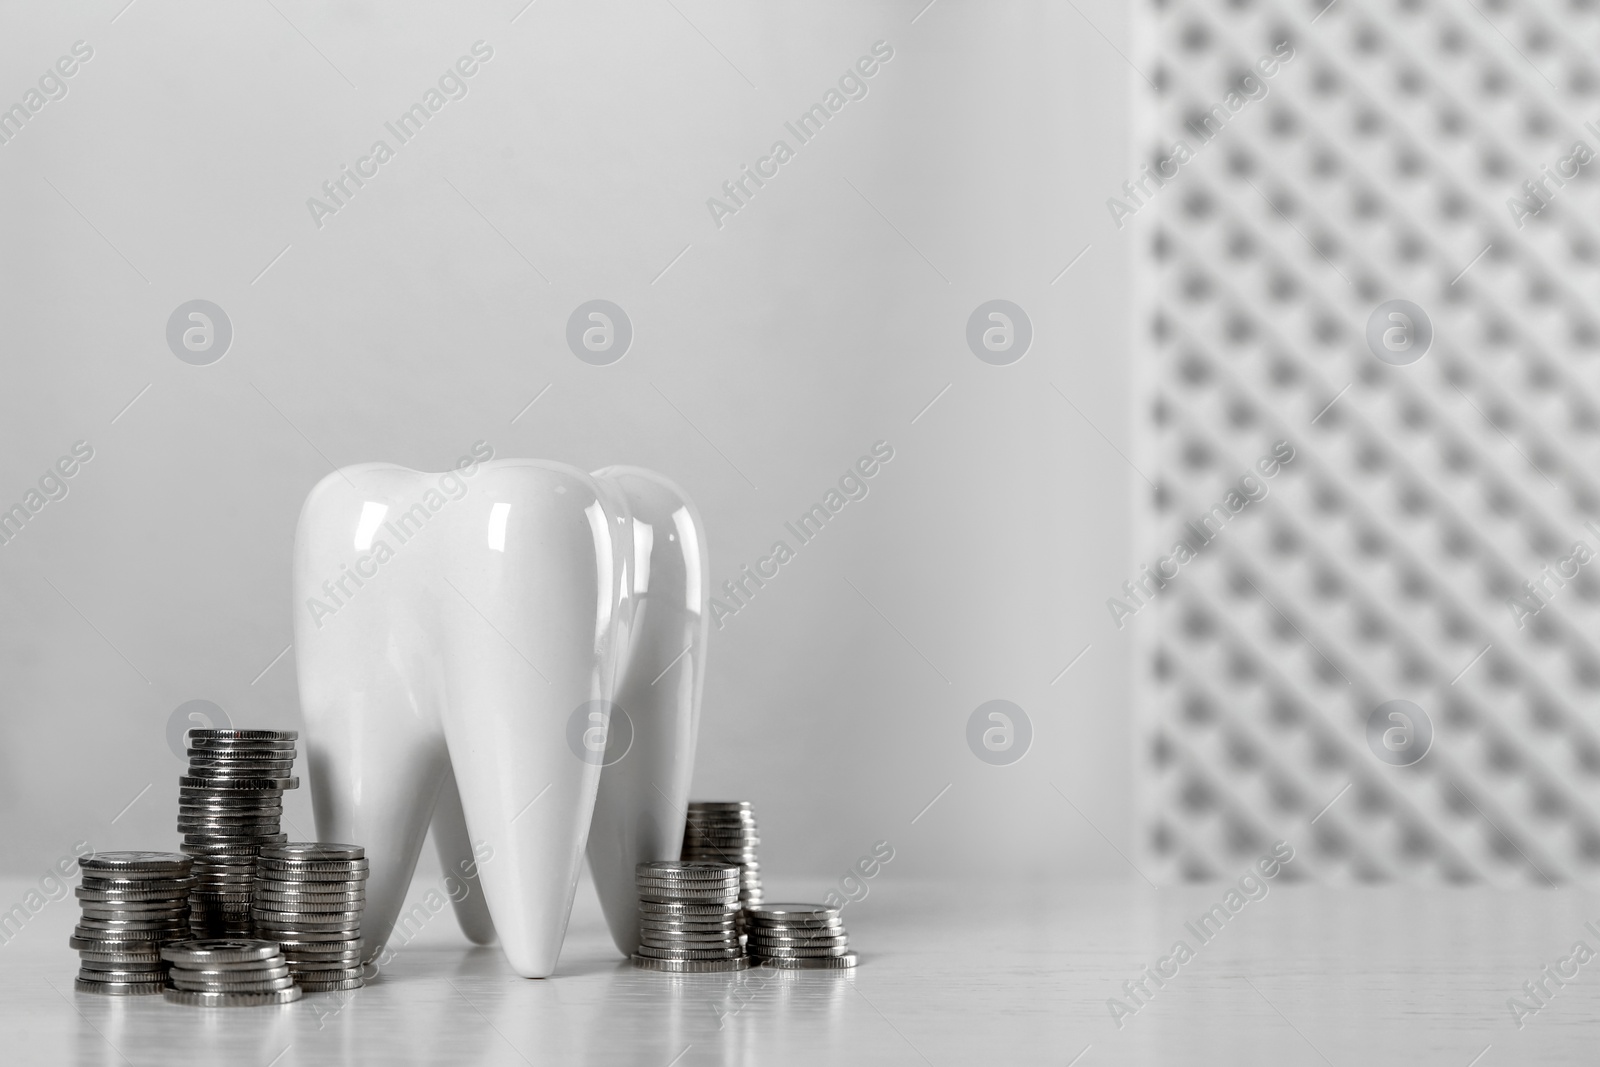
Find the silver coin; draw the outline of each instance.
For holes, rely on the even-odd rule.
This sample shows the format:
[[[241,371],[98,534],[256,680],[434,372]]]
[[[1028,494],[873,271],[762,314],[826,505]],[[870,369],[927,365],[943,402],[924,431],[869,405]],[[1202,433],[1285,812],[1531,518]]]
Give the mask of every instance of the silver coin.
[[[737,931],[713,932],[679,932],[671,933],[645,931],[640,936],[642,942],[670,947],[674,945],[719,945],[737,941]]]
[[[164,875],[159,876],[134,872],[126,872],[111,876],[104,876],[86,872],[83,876],[80,884],[87,889],[110,891],[123,890],[133,892],[168,891],[191,884],[193,875],[187,867],[181,876]]]
[[[102,877],[147,878],[180,877],[187,873],[189,864],[185,856],[168,852],[125,851],[117,852],[94,853],[79,860],[80,870],[87,875]]]
[[[737,911],[732,905],[722,904],[695,904],[666,902],[660,903],[643,899],[640,903],[640,917],[652,916],[664,919],[674,918],[691,921],[703,921],[707,918],[732,917]]]
[[[359,925],[343,929],[328,929],[271,925],[257,922],[256,926],[258,931],[264,934],[269,934],[276,941],[333,942],[354,940],[360,937]]]
[[[639,872],[635,878],[636,885],[642,887],[651,887],[670,890],[683,890],[699,892],[723,892],[736,889],[740,883],[739,877],[735,874],[725,878],[710,879],[706,878],[678,879]]]
[[[682,922],[658,922],[648,921],[641,918],[641,929],[649,931],[664,932],[729,932],[737,929],[737,923],[733,921],[721,921],[700,923]]]
[[[325,945],[331,952],[315,952],[309,949],[284,949],[283,955],[290,963],[290,967],[340,963],[347,966],[355,966],[362,961],[361,941],[323,941],[316,944]],[[355,945],[354,949],[349,945]]]
[[[365,850],[363,846],[328,842],[292,842],[274,849],[271,858],[284,859],[296,859],[316,861],[351,861],[365,859]]]
[[[853,968],[857,965],[858,957],[853,951],[839,956],[787,958],[778,958],[770,957],[755,961],[758,966],[782,969],[844,969]]]
[[[130,968],[139,967],[164,968],[166,964],[159,955],[159,946],[152,944],[147,952],[127,951],[109,951],[79,950],[80,964],[86,966],[93,964],[100,966]]]
[[[343,980],[327,982],[308,980],[301,980],[299,987],[308,993],[317,993],[359,989],[365,985],[365,979],[358,975]]]
[[[208,966],[219,963],[242,962],[269,959],[279,954],[278,946],[274,942],[257,939],[218,939],[190,941],[164,948],[163,957],[180,965],[195,967]]]
[[[660,948],[645,945],[641,945],[636,952],[640,955],[660,959],[713,959],[732,958],[743,955],[742,950],[736,945],[708,949]]]
[[[195,883],[194,875],[186,875],[182,878],[161,880],[153,879],[109,879],[85,877],[75,891],[82,895],[106,894],[111,895],[126,895],[131,899],[142,896],[173,895],[188,891]]]
[[[131,921],[135,920],[167,925],[181,920],[186,921],[190,914],[188,906],[183,905],[176,908],[165,908],[159,911],[129,912],[113,909],[103,909],[84,907],[81,912],[83,919],[99,921]]]
[[[776,934],[751,927],[746,927],[747,936],[755,943],[765,944],[781,947],[789,945],[800,946],[847,942],[849,936],[843,931],[837,931],[810,936],[790,934]]]
[[[291,777],[293,771],[293,760],[193,760],[188,770],[186,777],[208,779],[261,778],[272,779]]]
[[[216,993],[194,992],[167,988],[164,995],[168,1002],[184,1005],[208,1007],[240,1007],[290,1003],[299,1000],[303,994],[299,987],[292,987],[269,993]]]
[[[283,808],[282,794],[268,792],[252,793],[225,793],[209,790],[199,795],[180,794],[179,815],[212,815],[220,817],[268,817],[281,815]]]
[[[164,982],[105,982],[89,981],[79,977],[74,981],[74,988],[76,992],[104,995],[125,996],[153,995],[163,993]]]
[[[325,980],[336,980],[347,977],[352,977],[362,972],[359,957],[352,959],[289,959],[289,972],[294,975],[305,974],[316,976],[326,976]]]
[[[263,879],[272,882],[282,882],[287,888],[298,887],[311,891],[311,887],[321,885],[342,886],[342,883],[357,883],[366,881],[369,873],[367,869],[348,871],[290,871],[278,866],[263,864],[261,870]]]
[[[635,877],[649,877],[675,882],[687,882],[708,881],[716,883],[737,878],[739,872],[737,866],[717,861],[693,861],[675,860],[636,864]]]
[[[290,903],[300,901],[310,904],[338,904],[342,902],[363,901],[367,898],[363,888],[333,892],[313,892],[294,889],[290,890],[278,889],[259,889],[255,895],[257,900],[276,900]]]
[[[119,906],[144,908],[149,907],[158,908],[178,903],[186,903],[188,899],[189,889],[170,890],[159,893],[127,893],[112,891],[85,890],[81,887],[75,887],[75,894],[81,905],[102,907]]]
[[[185,977],[176,974],[172,975],[172,984],[175,989],[196,992],[231,993],[266,993],[290,988],[296,985],[293,978],[286,973],[280,977],[255,981],[192,982]]]
[[[252,729],[226,727],[222,728],[191,728],[186,732],[190,744],[235,741],[267,741],[286,742],[298,740],[298,730]]]
[[[159,970],[100,970],[80,969],[76,980],[86,982],[143,984],[148,983],[165,984],[166,974]]]
[[[348,931],[359,930],[363,913],[356,912],[309,914],[302,913],[288,914],[252,909],[251,918],[263,931],[280,929],[289,930]]]
[[[202,969],[172,964],[169,970],[170,975],[176,979],[180,978],[192,985],[207,982],[235,982],[268,981],[289,975],[288,963],[282,956],[262,961],[250,961],[246,964],[220,964]]]
[[[180,776],[180,788],[226,791],[250,791],[283,790],[297,788],[299,784],[298,777],[253,777],[235,780],[210,778],[198,776]]]
[[[816,904],[786,903],[772,903],[749,909],[752,915],[759,918],[769,918],[776,921],[835,920],[841,916],[839,908]]]
[[[796,958],[829,957],[843,955],[849,951],[848,946],[839,946],[823,948],[779,948],[752,945],[747,947],[751,957],[776,958]]]
[[[749,968],[751,962],[747,957],[713,960],[670,960],[647,957],[636,953],[631,958],[634,966],[645,969],[674,973],[708,973],[730,971],[741,971]]]
[[[650,880],[638,879],[635,885],[636,890],[641,896],[662,897],[673,899],[681,899],[685,902],[731,902],[737,899],[739,888],[737,883],[711,888],[696,888],[692,889],[657,882]]]

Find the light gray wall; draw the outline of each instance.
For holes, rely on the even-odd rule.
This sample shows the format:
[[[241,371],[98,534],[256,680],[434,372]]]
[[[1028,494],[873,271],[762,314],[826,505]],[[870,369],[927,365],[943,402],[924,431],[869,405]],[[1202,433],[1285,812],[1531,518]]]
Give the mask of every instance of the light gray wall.
[[[898,873],[1041,871],[1124,874],[1129,795],[1127,648],[1105,623],[1103,599],[1126,575],[1130,497],[1125,265],[1134,249],[1105,224],[1102,200],[1124,178],[1129,70],[1099,33],[1125,40],[1121,4],[842,4],[578,3],[318,4],[287,0],[239,5],[113,0],[91,5],[12,6],[0,20],[0,105],[16,99],[79,39],[94,55],[0,152],[0,506],[10,506],[80,439],[95,455],[0,554],[5,684],[0,689],[0,868],[27,874],[86,838],[99,847],[171,847],[178,761],[164,739],[172,709],[193,698],[217,701],[238,725],[297,726],[290,615],[289,558],[299,502],[330,466],[380,459],[440,470],[482,438],[500,455],[648,465],[670,474],[697,499],[710,532],[714,584],[755,559],[876,440],[891,441],[896,456],[830,527],[713,638],[695,794],[756,801],[769,873],[842,870],[878,838],[894,843]],[[895,49],[869,88],[719,230],[704,202],[775,139],[879,39]],[[305,201],[372,142],[478,39],[495,53],[419,135],[318,229]],[[637,336],[621,363],[589,367],[564,346],[568,313],[596,296],[625,307]],[[963,337],[972,309],[996,297],[1024,306],[1037,334],[1025,359],[1005,368],[979,362]],[[979,762],[965,741],[972,709],[999,697],[1024,707],[1036,732],[1028,758],[1005,768]],[[220,304],[236,332],[227,356],[209,367],[180,363],[163,339],[168,315],[195,297]],[[295,834],[312,832],[304,790],[289,801]]]

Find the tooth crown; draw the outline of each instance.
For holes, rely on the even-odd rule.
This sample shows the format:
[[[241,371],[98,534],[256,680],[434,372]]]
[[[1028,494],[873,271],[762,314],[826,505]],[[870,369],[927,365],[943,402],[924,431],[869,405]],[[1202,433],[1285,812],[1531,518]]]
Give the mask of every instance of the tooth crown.
[[[637,859],[676,857],[690,772],[705,641],[703,531],[683,495],[657,475],[625,467],[593,477],[561,464],[532,460],[468,461],[453,472],[432,475],[381,463],[344,468],[315,486],[301,513],[295,554],[296,639],[309,771],[320,838],[364,843],[370,860],[366,957],[378,956],[397,927],[408,938],[426,918],[399,913],[441,785],[450,793],[440,807],[439,846],[450,877],[476,876],[488,913],[465,906],[458,914],[475,941],[497,934],[515,970],[528,977],[548,975],[555,967],[591,822],[607,843],[595,868],[609,918],[620,904],[610,871],[625,859],[628,884]],[[586,733],[591,712],[612,707],[620,685],[637,705],[641,725],[629,756],[602,775],[603,754]]]

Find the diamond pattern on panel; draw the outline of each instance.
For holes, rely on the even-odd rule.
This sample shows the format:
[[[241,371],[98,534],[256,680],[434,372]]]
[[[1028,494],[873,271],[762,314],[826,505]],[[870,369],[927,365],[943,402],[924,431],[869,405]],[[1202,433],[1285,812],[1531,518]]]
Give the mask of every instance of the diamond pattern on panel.
[[[1600,326],[1600,4],[1583,0],[1310,0],[1171,0],[1145,9],[1133,61],[1150,80],[1137,173],[1106,209],[1142,251],[1140,466],[1154,484],[1142,513],[1138,577],[1124,599],[1141,669],[1142,852],[1167,879],[1235,876],[1280,837],[1299,852],[1284,874],[1339,882],[1408,878],[1502,884],[1600,883]],[[1390,700],[1410,700],[1426,717],[1381,718],[1369,729],[1374,711]],[[1432,342],[1414,363],[1378,359],[1425,336]],[[1373,312],[1397,299],[1422,310],[1399,319]],[[1288,463],[1271,462],[1276,441],[1294,450]],[[1409,761],[1431,724],[1427,754]],[[1195,558],[1171,554],[1182,536]]]

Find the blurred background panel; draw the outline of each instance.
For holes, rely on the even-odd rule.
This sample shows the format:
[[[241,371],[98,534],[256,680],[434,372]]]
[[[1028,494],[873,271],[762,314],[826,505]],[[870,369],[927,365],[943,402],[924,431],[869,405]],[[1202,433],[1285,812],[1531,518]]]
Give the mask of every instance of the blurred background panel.
[[[1140,854],[1167,878],[1226,876],[1282,837],[1301,851],[1294,873],[1339,882],[1408,878],[1503,885],[1592,884],[1600,855],[1600,651],[1595,563],[1600,557],[1600,376],[1596,306],[1597,13],[1591,4],[1186,1],[1140,5],[1141,118],[1134,170],[1146,179],[1107,212],[1138,238],[1143,277],[1137,310],[1139,455],[1153,482],[1141,494],[1140,562],[1174,576],[1151,605],[1123,620],[1139,641]],[[1295,455],[1253,493],[1240,482],[1281,440]],[[1197,552],[1191,561],[1172,558],[1180,537]]]

